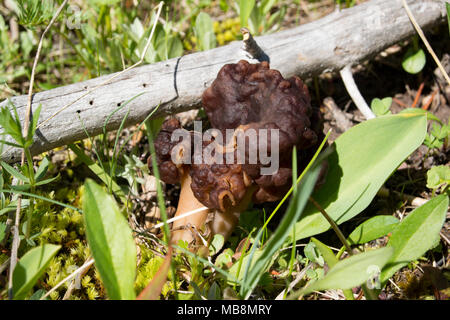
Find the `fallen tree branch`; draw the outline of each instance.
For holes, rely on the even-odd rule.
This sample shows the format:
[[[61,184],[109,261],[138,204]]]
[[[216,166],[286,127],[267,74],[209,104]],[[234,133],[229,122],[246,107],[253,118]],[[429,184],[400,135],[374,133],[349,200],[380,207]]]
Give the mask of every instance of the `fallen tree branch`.
[[[171,114],[199,107],[201,95],[216,76],[220,68],[227,63],[234,63],[245,57],[239,42],[234,42],[228,45],[204,52],[196,53],[150,65],[141,66],[122,74],[90,94],[86,95],[88,91],[109,79],[109,75],[38,93],[33,96],[33,109],[42,103],[41,123],[30,151],[36,154],[86,138],[83,126],[78,120],[77,114],[82,118],[89,135],[95,135],[101,133],[106,118],[118,107],[138,94],[143,94],[115,113],[106,126],[107,130],[116,130],[130,107],[126,125],[130,125],[140,122],[156,107],[161,104],[156,115]],[[401,0],[374,0],[334,13],[321,19],[298,27],[273,34],[254,38],[270,59],[272,68],[280,70],[284,77],[298,75],[304,78],[326,71],[338,71],[348,65],[356,63],[373,56],[387,47],[414,34],[415,30],[403,8]],[[445,0],[409,0],[408,4],[419,25],[424,28],[444,22],[446,17]],[[18,96],[11,99],[17,108],[21,119],[24,119],[27,100],[27,96]],[[6,147],[1,158],[8,162],[18,161],[20,157],[20,150]],[[66,104],[71,105],[54,116]],[[5,100],[0,106],[8,105]]]

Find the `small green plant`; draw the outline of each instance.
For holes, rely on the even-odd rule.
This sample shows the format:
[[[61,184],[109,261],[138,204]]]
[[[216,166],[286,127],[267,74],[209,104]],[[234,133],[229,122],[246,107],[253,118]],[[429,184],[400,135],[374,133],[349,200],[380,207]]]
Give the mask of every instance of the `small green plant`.
[[[449,191],[450,179],[450,167],[445,165],[438,166],[434,166],[429,170],[427,172],[427,187],[432,189],[433,195],[434,196],[437,190],[442,194]]]
[[[448,143],[450,136],[450,124],[444,125],[446,124],[441,125],[437,123],[433,123],[431,131],[426,136],[424,141],[424,145],[425,145],[430,149],[439,149],[446,143]]]
[[[340,9],[341,8],[345,6],[347,8],[353,7],[355,4],[355,0],[337,0],[335,1],[337,5],[338,5]]]
[[[274,31],[280,27],[280,23],[283,19],[286,13],[287,8],[285,4],[276,0],[250,1],[242,0],[240,1],[236,1],[234,5],[235,10],[239,13],[240,19],[241,27],[248,27],[251,33],[255,35],[259,35],[267,32]],[[273,10],[277,4],[280,7],[275,11]]]
[[[418,44],[418,39],[416,35],[413,39],[412,45],[409,47],[403,58],[402,65],[403,69],[407,72],[411,74],[416,74],[422,71],[426,63],[426,56],[424,51],[420,48]]]
[[[199,50],[207,50],[212,49],[216,47],[216,38],[214,34],[213,22],[210,16],[206,12],[202,12],[197,16],[194,28],[195,35],[198,42],[198,46]]]
[[[54,5],[54,1],[24,0],[17,0],[16,2],[18,11],[19,21],[20,24],[28,28],[33,28],[47,23],[51,19],[54,14],[55,9]]]
[[[390,108],[392,104],[392,99],[391,97],[387,97],[383,99],[376,98],[372,100],[371,104],[371,108],[375,115],[377,116],[381,116],[391,114]]]

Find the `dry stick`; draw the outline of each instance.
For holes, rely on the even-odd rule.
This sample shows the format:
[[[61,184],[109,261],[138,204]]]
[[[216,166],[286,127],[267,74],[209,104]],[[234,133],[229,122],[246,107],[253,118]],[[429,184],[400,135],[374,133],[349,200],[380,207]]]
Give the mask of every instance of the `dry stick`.
[[[450,241],[445,235],[441,230],[440,235],[445,242],[449,245],[450,245]]]
[[[247,52],[251,57],[252,58],[259,60],[267,60],[267,57],[264,52],[259,46],[247,28],[244,27],[240,29],[240,30],[243,36],[243,50]]]
[[[77,281],[79,286],[81,286],[81,279],[89,270],[92,263],[88,264],[90,265],[84,267],[84,268],[81,272],[77,274],[76,278],[72,279],[69,285],[67,290],[62,299],[63,300],[68,300],[72,294],[73,291],[77,285]],[[87,262],[90,262],[90,255]]]
[[[388,198],[391,194],[391,192],[393,192],[403,200],[408,202],[412,205],[410,206],[419,207],[427,202],[429,200],[420,197],[416,197],[411,195],[406,194],[396,191],[392,191],[383,186],[384,187],[381,187],[377,193],[377,196],[385,198]]]
[[[145,47],[141,55],[140,60],[133,65],[117,73],[113,76],[91,89],[73,101],[67,104],[56,111],[53,115],[46,119],[37,126],[38,129],[47,122],[54,118],[57,115],[77,102],[83,98],[96,90],[101,87],[107,84],[114,79],[118,77],[124,73],[138,66],[144,62],[144,59],[150,45],[161,11],[164,3],[162,1],[157,5],[158,9],[155,21]]]
[[[408,5],[406,1],[407,0],[402,0],[403,5],[410,20],[417,32],[420,37],[424,43],[428,51],[431,55],[435,61],[437,65],[447,82],[450,86],[450,78],[449,76],[442,65],[431,46],[427,40],[421,28],[417,22]]]
[[[371,119],[376,117],[365,101],[360,92],[354,80],[351,69],[351,65],[347,65],[347,66],[343,68],[340,72],[341,77],[348,92],[356,106],[361,112],[365,117],[367,119]]]
[[[209,208],[207,207],[200,207],[200,208],[184,213],[180,215],[167,220],[166,223],[168,224],[178,220],[194,214],[201,212],[205,210],[209,210]],[[156,229],[160,228],[164,226],[164,222],[163,222],[153,226],[151,229]]]
[[[23,135],[27,136],[30,123],[31,110],[32,102],[32,96],[34,83],[35,73],[40,54],[45,36],[48,31],[54,23],[64,7],[67,4],[68,0],[64,0],[51,20],[43,32],[40,39],[37,50],[33,65],[32,70],[29,89],[28,96],[28,100],[26,112],[26,116],[24,120]],[[20,216],[22,196],[18,195],[17,204],[15,219],[15,223],[13,227],[13,240],[12,244],[9,277],[8,293],[9,299],[13,298],[12,286],[13,284],[13,272],[17,263],[17,254],[20,242],[19,233]],[[23,149],[21,156],[21,166],[23,166],[25,162],[25,149]],[[23,184],[20,180],[18,184]]]
[[[342,133],[345,132],[350,129],[353,125],[351,121],[349,119],[344,111],[339,108],[335,102],[332,97],[328,97],[323,100],[323,105],[329,110],[332,115],[332,116],[336,122],[336,124],[338,131]]]
[[[411,108],[415,108],[417,104],[418,103],[424,87],[425,83],[426,82],[422,82],[420,85],[415,97],[415,98],[412,105],[411,104]]]
[[[9,258],[1,265],[0,266],[0,274],[5,270],[10,263],[10,258]]]
[[[66,282],[72,279],[77,275],[82,272],[87,268],[91,266],[94,262],[94,258],[93,260],[92,258],[87,261],[79,268],[77,269],[72,273],[68,276],[62,280],[54,287],[50,290],[43,296],[39,299],[41,300],[45,299],[48,296]]]
[[[287,289],[287,293],[289,293],[303,278],[306,273],[313,265],[313,264],[311,261],[309,264],[298,273],[294,281],[292,281],[289,285]],[[283,299],[286,289],[283,289],[280,293],[275,299],[276,300],[283,300]]]

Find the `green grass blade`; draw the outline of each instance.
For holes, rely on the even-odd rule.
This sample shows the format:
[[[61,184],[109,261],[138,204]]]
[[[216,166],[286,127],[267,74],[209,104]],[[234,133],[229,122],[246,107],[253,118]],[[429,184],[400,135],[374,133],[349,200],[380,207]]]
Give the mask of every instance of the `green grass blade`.
[[[80,160],[88,166],[90,170],[108,186],[111,186],[112,191],[115,195],[119,197],[122,203],[126,203],[127,199],[126,195],[117,183],[97,164],[90,158],[79,148],[74,144],[68,144],[68,146],[77,156]]]
[[[82,213],[82,210],[73,206],[64,203],[51,199],[41,196],[35,194],[22,191],[18,190],[2,189],[1,188],[0,193],[20,194],[25,196],[34,198],[42,200],[51,203],[76,211]]]
[[[450,36],[450,3],[446,2],[447,20],[448,19],[449,34]]]
[[[248,25],[248,20],[253,9],[255,5],[255,0],[241,0],[239,6],[239,10],[241,27],[247,27]]]
[[[30,182],[29,178],[24,175],[20,172],[5,162],[4,161],[0,161],[1,166],[10,174],[21,181],[25,183],[30,183]]]

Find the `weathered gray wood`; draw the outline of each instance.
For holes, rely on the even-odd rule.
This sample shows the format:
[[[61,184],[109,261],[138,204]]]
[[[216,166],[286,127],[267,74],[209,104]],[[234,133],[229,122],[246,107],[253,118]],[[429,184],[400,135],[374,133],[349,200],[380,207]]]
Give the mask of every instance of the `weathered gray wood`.
[[[158,114],[170,114],[194,108],[199,105],[202,92],[212,81],[223,64],[236,62],[243,57],[240,42],[234,42],[226,46],[203,52],[196,53],[154,64],[142,66],[129,71],[81,99],[40,127],[31,151],[36,154],[82,139],[86,137],[83,127],[92,135],[100,133],[108,115],[120,105],[139,94],[143,94],[113,115],[107,126],[108,130],[117,129],[126,112],[130,109],[127,125],[132,125],[141,121],[159,104]],[[370,57],[391,45],[414,34],[413,28],[403,8],[400,0],[373,0],[352,8],[333,13],[319,20],[288,30],[255,38],[258,43],[270,58],[271,67],[280,70],[284,76],[298,75],[302,77],[307,77],[328,70],[339,70],[348,64],[359,62]],[[43,106],[40,121],[44,121],[62,107],[76,99],[111,76],[109,75],[65,86],[35,94],[33,98],[33,111],[41,102]],[[409,4],[420,25],[424,28],[445,21],[445,0],[409,0]],[[11,163],[19,159],[19,150],[6,147],[1,159]],[[21,117],[24,117],[27,100],[26,96],[19,96],[11,99],[16,106]],[[3,101],[0,106],[7,104]]]

